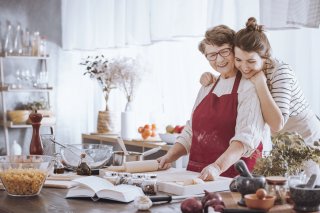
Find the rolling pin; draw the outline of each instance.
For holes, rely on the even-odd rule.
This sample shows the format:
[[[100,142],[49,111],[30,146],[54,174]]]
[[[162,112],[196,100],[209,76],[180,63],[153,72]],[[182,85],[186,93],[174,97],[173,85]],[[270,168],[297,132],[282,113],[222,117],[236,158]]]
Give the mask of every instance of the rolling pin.
[[[159,167],[159,164],[157,160],[145,160],[143,161],[135,161],[125,162],[124,164],[125,172],[133,173],[148,172],[157,171]]]

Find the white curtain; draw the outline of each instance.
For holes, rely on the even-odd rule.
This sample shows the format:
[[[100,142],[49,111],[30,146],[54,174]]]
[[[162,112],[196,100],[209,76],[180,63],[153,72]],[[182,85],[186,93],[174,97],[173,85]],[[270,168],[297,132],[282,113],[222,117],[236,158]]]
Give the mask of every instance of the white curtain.
[[[100,49],[112,47],[123,47],[129,45],[143,45],[150,44],[154,41],[171,39],[176,36],[201,36],[206,28],[207,12],[207,0],[160,0],[66,0],[62,0],[62,31],[63,49],[68,50],[72,49],[87,50]]]
[[[81,133],[96,132],[97,111],[104,109],[105,104],[101,90],[96,82],[83,75],[84,67],[79,65],[80,59],[90,55],[103,54],[107,57],[122,56],[137,56],[143,59],[147,72],[138,88],[137,94],[134,100],[134,109],[136,113],[137,125],[154,122],[158,124],[160,132],[164,131],[164,126],[168,124],[183,124],[189,117],[200,85],[199,79],[202,72],[211,70],[209,64],[197,48],[198,44],[207,28],[220,24],[226,24],[237,30],[243,27],[248,17],[255,16],[259,21],[260,11],[260,1],[252,0],[105,0],[62,0],[63,49],[59,53],[59,64],[57,84],[57,104],[56,108],[58,120],[57,127],[57,138],[67,143],[81,143]],[[316,113],[320,114],[320,97],[316,94],[320,89],[318,85],[319,73],[316,63],[318,59],[316,51],[320,48],[319,30],[313,29],[302,29],[285,31],[269,31],[268,35],[271,41],[274,55],[289,63],[297,73],[298,78],[309,101]],[[113,90],[110,95],[110,108],[119,114],[124,110],[126,101],[124,95],[118,90]]]
[[[319,28],[320,20],[320,0],[261,0],[260,1],[261,22],[269,29],[291,29],[303,27]]]

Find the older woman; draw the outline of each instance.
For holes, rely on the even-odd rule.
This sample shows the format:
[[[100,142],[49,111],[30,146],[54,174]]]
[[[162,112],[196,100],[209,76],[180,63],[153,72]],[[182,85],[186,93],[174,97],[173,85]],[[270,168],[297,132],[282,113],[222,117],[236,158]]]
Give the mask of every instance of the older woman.
[[[232,166],[237,161],[241,158],[246,162],[250,170],[252,170],[256,160],[256,155],[261,153],[262,146],[261,142],[263,134],[265,130],[265,124],[261,112],[259,100],[253,84],[248,80],[242,77],[241,73],[235,68],[234,61],[233,44],[235,32],[226,26],[222,25],[210,29],[206,33],[205,38],[199,45],[199,49],[206,57],[213,69],[221,74],[215,84],[209,87],[202,87],[199,92],[195,103],[190,121],[188,121],[182,133],[167,154],[158,159],[160,168],[164,169],[169,167],[171,162],[176,160],[183,155],[190,154],[187,169],[192,171],[201,172],[199,177],[204,180],[211,180],[220,175],[229,177],[233,177],[238,174]]]
[[[235,65],[245,78],[249,79],[254,83],[261,103],[261,107],[264,118],[267,123],[274,132],[296,132],[301,135],[306,143],[312,146],[314,141],[320,140],[320,122],[310,108],[300,87],[293,71],[289,65],[271,57],[271,47],[268,39],[263,30],[263,26],[257,24],[256,19],[252,17],[248,19],[245,28],[236,33],[234,42],[235,48]],[[313,173],[320,175],[320,170],[319,165],[312,161],[308,161],[305,165],[305,171],[309,176]],[[211,79],[211,74],[204,74],[200,80],[203,85],[211,84],[214,80]],[[317,182],[320,184],[320,177]]]

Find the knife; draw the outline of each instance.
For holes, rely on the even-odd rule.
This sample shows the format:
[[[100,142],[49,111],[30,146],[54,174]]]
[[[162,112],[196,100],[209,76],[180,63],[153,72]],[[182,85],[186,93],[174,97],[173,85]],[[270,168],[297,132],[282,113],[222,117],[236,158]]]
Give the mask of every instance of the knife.
[[[149,196],[150,200],[154,203],[155,202],[170,202],[174,200],[180,200],[192,197],[202,197],[205,195],[203,194],[200,194],[196,195],[190,195],[174,196],[169,195],[157,196]]]
[[[205,195],[203,194],[199,194],[197,195],[193,195],[175,196],[166,195],[162,196],[149,196],[150,199],[153,203],[158,202],[168,202],[168,203],[175,200],[180,200],[192,197],[202,197]],[[255,209],[250,209],[244,208],[240,209],[234,208],[226,208],[224,209],[223,209],[222,213],[266,213],[266,211],[265,210]]]

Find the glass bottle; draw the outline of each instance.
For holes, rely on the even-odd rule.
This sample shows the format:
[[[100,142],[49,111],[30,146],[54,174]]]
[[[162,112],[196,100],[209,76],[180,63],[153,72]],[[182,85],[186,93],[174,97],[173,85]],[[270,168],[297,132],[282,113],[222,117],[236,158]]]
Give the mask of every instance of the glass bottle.
[[[30,154],[33,155],[43,155],[43,146],[39,132],[42,118],[42,114],[36,112],[38,111],[36,110],[29,115],[29,120],[30,118],[33,129],[32,137],[30,145]]]
[[[141,184],[141,187],[142,189],[146,196],[147,195],[156,195],[157,191],[157,176],[155,175],[150,175],[146,177]]]
[[[56,153],[55,156],[54,170],[54,174],[63,174],[64,172],[64,167],[61,160],[61,155],[58,153]]]
[[[48,56],[47,55],[47,44],[46,37],[42,36],[40,40],[39,49],[39,56],[44,57]]]
[[[88,175],[88,176],[92,174],[92,172],[89,166],[86,161],[86,154],[84,153],[83,152],[80,156],[80,162],[76,170],[77,174],[80,175]]]
[[[30,55],[35,56],[39,56],[39,51],[40,37],[40,33],[38,32],[34,32],[32,40],[32,54]]]
[[[18,24],[16,30],[16,35],[14,41],[14,46],[13,51],[14,55],[21,55],[23,54],[22,39],[22,32],[20,24]]]
[[[7,26],[7,30],[5,38],[4,47],[4,52],[6,56],[8,55],[12,55],[13,51],[13,47],[12,32],[12,28],[11,24],[8,24]]]
[[[268,195],[276,196],[275,204],[280,205],[285,204],[286,202],[286,197],[287,191],[286,186],[287,180],[285,177],[281,177],[274,176],[272,177],[266,177]]]
[[[25,34],[23,38],[23,55],[27,56],[31,56],[32,54],[31,55],[32,49],[32,45],[30,33],[28,29],[26,29]]]

